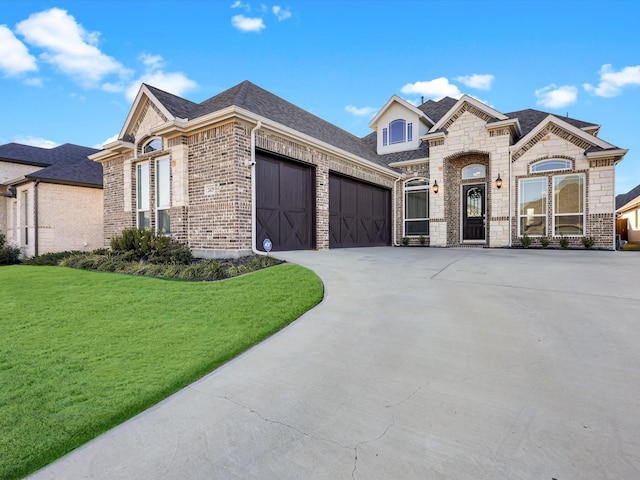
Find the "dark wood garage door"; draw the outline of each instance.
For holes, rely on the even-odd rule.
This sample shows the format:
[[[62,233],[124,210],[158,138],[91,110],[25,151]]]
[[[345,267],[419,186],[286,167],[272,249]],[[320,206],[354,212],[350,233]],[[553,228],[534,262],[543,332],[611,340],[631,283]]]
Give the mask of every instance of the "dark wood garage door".
[[[300,250],[313,248],[315,240],[314,235],[314,205],[313,172],[312,167],[258,153],[256,157],[256,220],[257,248],[263,250],[263,243],[266,238],[271,240],[274,251]]]
[[[337,248],[369,246],[390,246],[390,191],[386,189],[335,174],[331,174],[329,183],[330,205],[330,248]]]

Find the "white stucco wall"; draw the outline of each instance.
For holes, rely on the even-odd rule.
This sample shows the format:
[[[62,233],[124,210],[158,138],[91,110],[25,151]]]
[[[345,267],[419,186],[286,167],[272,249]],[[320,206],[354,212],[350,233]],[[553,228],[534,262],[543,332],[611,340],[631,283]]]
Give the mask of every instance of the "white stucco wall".
[[[392,103],[380,118],[377,123],[377,153],[384,154],[417,149],[420,145],[420,141],[419,137],[427,133],[427,126],[420,120],[418,115],[398,103]],[[404,119],[407,124],[412,123],[412,141],[387,145],[383,145],[383,129],[389,127],[389,123],[397,119]]]

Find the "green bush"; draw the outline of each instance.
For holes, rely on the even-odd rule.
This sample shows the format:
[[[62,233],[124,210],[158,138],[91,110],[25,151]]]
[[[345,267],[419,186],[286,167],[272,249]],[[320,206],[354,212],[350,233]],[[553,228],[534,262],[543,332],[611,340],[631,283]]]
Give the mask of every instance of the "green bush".
[[[14,246],[7,244],[5,234],[0,233],[0,265],[8,265],[20,263],[19,257],[21,253],[21,251],[19,247]]]
[[[588,237],[582,237],[582,242],[584,246],[586,249],[590,249],[594,246],[595,242],[595,241],[594,237],[590,236]]]
[[[529,248],[531,244],[531,239],[527,234],[523,234],[521,238],[521,244],[523,248]]]
[[[562,234],[559,241],[561,248],[565,249],[568,248],[569,244],[569,239],[563,235]]]
[[[47,253],[40,255],[35,256],[24,261],[23,263],[31,265],[58,266],[62,260],[70,256],[81,254],[83,253],[79,251],[65,251],[63,252]]]
[[[403,237],[402,239],[402,243],[404,246],[408,246],[409,244],[410,239],[407,237]]]
[[[420,235],[419,240],[420,245],[424,246],[426,242],[426,237],[424,235]]]
[[[131,228],[123,230],[121,235],[112,238],[110,244],[112,251],[121,254],[126,254],[128,259],[132,260],[145,261],[158,264],[165,263],[176,263],[185,265],[190,264],[193,259],[192,253],[187,246],[167,236],[159,235],[155,234],[152,230],[145,228]]]
[[[545,248],[549,246],[550,242],[550,238],[547,236],[543,236],[539,238],[539,240],[540,244]]]

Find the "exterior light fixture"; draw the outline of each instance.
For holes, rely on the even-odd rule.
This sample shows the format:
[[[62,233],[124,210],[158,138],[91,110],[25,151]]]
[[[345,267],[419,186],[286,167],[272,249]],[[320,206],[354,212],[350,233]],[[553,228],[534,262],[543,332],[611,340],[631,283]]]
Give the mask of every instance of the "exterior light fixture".
[[[499,190],[502,186],[503,182],[500,176],[500,174],[498,174],[498,176],[496,180],[496,186]]]
[[[439,190],[439,187],[437,183],[437,180],[434,180],[434,185],[433,183],[432,189],[435,195],[436,194],[437,194]]]

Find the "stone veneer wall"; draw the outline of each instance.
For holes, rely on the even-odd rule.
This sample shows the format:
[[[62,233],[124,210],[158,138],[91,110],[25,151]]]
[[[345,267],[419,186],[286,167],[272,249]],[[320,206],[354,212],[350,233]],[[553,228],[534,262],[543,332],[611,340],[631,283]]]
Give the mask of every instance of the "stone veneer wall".
[[[445,186],[443,195],[445,195],[445,217],[447,220],[447,246],[460,246],[464,243],[461,240],[461,191],[462,185],[469,184],[485,184],[486,219],[491,219],[491,200],[489,180],[492,176],[489,159],[489,155],[481,152],[477,152],[446,158],[444,162],[444,177],[443,181]],[[481,179],[461,180],[461,172],[464,167],[473,164],[479,164],[485,166],[487,176]],[[488,241],[490,234],[490,222],[486,221],[486,226],[485,237]]]

